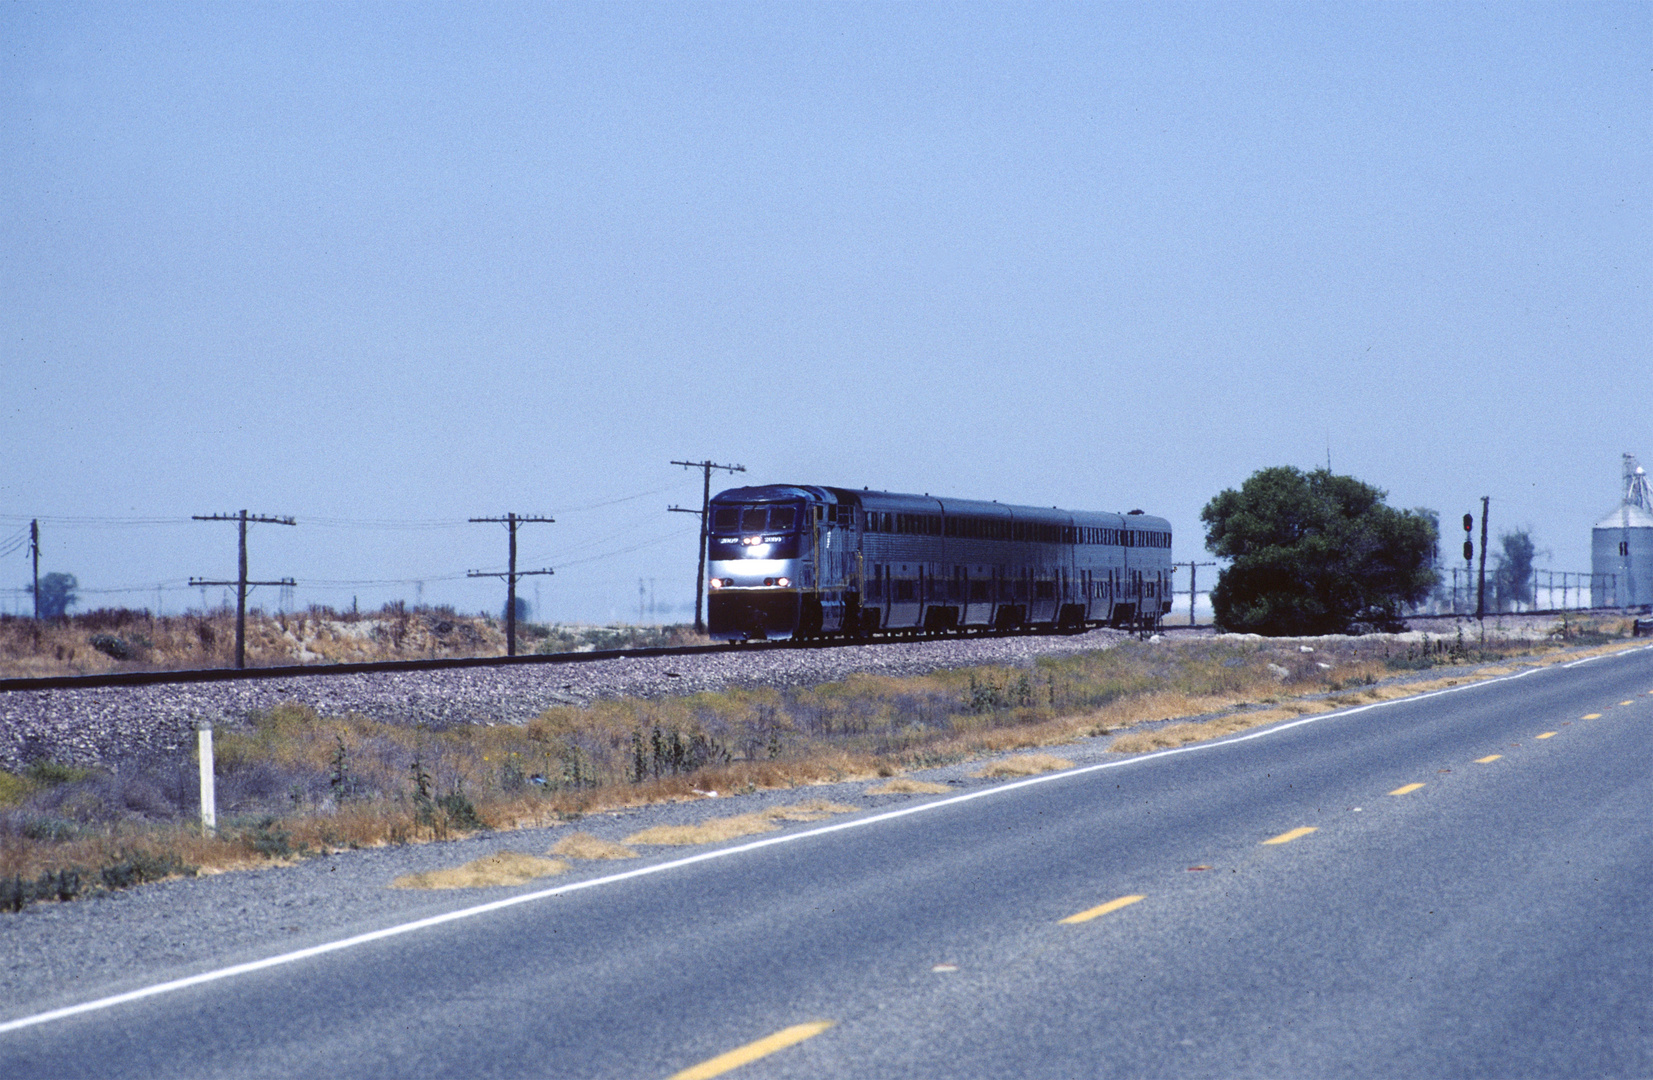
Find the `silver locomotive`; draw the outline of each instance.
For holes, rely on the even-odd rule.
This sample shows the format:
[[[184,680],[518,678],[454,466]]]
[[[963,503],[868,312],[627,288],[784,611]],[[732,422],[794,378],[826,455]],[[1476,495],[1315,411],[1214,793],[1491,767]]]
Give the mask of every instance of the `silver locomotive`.
[[[829,487],[771,485],[729,489],[711,499],[708,532],[710,634],[723,639],[936,634],[996,630],[1081,630],[1095,625],[1154,628],[1171,608],[1172,534],[1168,521],[1136,511],[1125,514],[1070,511]]]

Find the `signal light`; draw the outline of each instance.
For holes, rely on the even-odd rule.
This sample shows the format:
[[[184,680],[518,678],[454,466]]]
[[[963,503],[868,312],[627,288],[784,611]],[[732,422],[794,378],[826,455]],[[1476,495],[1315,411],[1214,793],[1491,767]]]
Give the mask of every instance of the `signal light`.
[[[1466,540],[1463,545],[1463,554],[1466,561],[1472,560],[1474,549],[1473,544],[1470,540]]]

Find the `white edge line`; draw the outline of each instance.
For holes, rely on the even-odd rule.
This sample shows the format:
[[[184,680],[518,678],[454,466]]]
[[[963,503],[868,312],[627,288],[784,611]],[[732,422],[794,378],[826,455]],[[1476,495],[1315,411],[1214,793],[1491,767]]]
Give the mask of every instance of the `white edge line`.
[[[1190,744],[1005,783],[928,802],[793,833],[699,853],[679,859],[501,899],[266,958],[201,973],[94,1000],[0,1023],[1,1034],[267,969],[527,903],[628,880],[777,845],[866,826],[1063,779],[1177,755],[1216,749],[1283,732],[1300,726],[1519,679],[1549,669],[1530,668],[1514,674],[1283,722],[1230,738]],[[1639,650],[1626,650],[1605,656],[1616,656]],[[1602,657],[1590,657],[1564,668]]]
[[[1569,669],[1599,660],[1617,658],[1637,652],[1653,649],[1653,645],[1646,645],[1607,652],[1568,663],[1559,666]]]

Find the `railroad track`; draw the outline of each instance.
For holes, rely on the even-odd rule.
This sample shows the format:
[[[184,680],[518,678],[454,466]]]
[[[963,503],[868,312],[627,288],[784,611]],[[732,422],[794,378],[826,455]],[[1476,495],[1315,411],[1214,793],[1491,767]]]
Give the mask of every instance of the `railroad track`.
[[[712,655],[732,653],[745,654],[764,651],[831,648],[849,645],[882,644],[932,639],[920,634],[914,637],[892,636],[860,641],[833,639],[758,641],[705,645],[656,647],[510,656],[471,657],[306,665],[288,665],[241,669],[227,668],[179,670],[128,671],[77,675],[0,679],[0,692],[223,682],[416,672],[459,669],[578,664],[617,659]],[[990,631],[965,635],[947,635],[952,640],[1035,636],[1068,635],[1069,631]],[[1167,626],[1161,632],[1210,630],[1206,627]]]
[[[892,636],[860,641],[833,639],[758,641],[706,645],[638,648],[514,656],[469,657],[309,665],[287,665],[262,668],[138,671],[29,678],[0,678],[0,692],[225,682],[479,668],[580,664],[614,659],[712,655],[780,650],[832,648],[855,644],[880,644],[929,639],[921,635],[916,637]],[[1068,631],[989,631],[949,637],[956,640],[987,638],[1066,635]],[[1212,626],[1166,623],[1157,632],[1179,635],[1212,631]],[[1618,608],[1606,609],[1569,609],[1567,614],[1577,616],[1622,614]],[[1519,613],[1525,616],[1561,616],[1561,611]],[[1424,616],[1429,619],[1474,619],[1470,616]],[[1641,634],[1653,633],[1653,620],[1637,620],[1647,626]]]

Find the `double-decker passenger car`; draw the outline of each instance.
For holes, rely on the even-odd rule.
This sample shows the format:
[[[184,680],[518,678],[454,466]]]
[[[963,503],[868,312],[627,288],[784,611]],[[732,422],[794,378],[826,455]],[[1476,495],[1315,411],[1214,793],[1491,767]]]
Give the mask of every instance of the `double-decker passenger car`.
[[[1029,629],[1079,630],[1096,625],[1155,627],[1170,608],[1171,530],[1168,521],[1135,510],[1125,514],[1069,511],[831,487],[769,485],[728,489],[711,499],[709,526],[709,628],[713,637],[728,639],[795,638]]]

